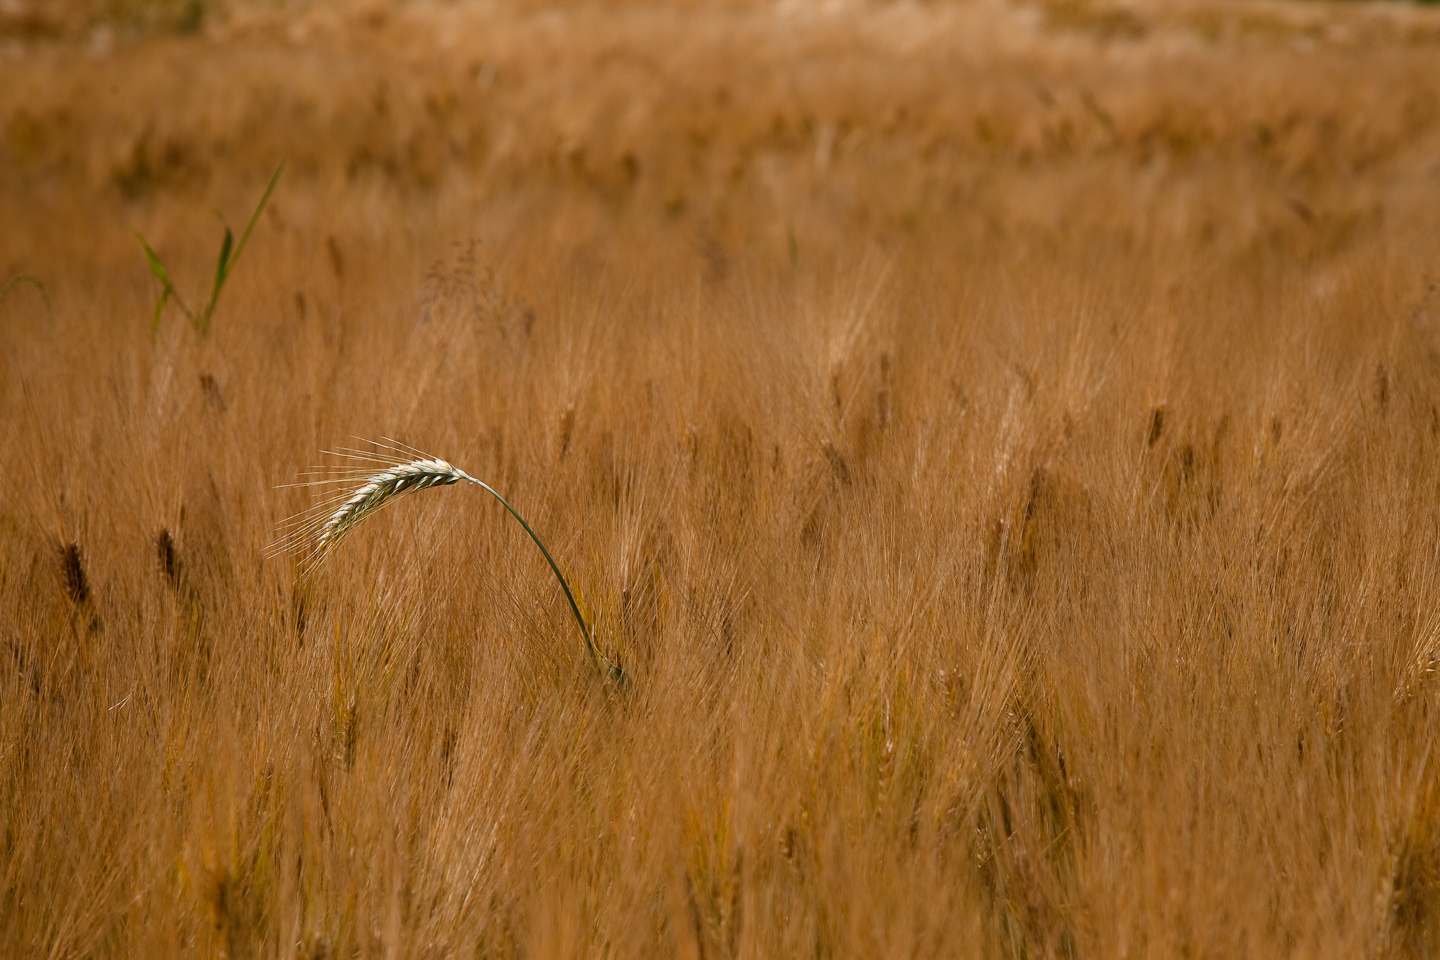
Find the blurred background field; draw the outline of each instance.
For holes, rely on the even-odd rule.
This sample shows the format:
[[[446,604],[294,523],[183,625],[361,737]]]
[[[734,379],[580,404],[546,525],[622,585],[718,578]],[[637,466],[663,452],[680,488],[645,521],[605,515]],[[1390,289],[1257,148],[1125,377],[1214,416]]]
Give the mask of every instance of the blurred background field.
[[[0,360],[0,955],[65,957],[638,956],[1427,957],[1440,947],[1440,85],[1440,11],[1421,5],[1240,2],[468,2],[464,0],[0,0],[0,287]],[[474,490],[428,491],[379,515],[311,576],[265,550],[310,496],[285,484],[352,436],[396,438],[447,459],[501,489],[546,539],[632,685],[619,691],[594,677],[544,559]],[[191,305],[206,300],[225,222],[241,230],[281,159],[288,164],[201,337],[172,304],[150,335],[159,286],[134,235],[144,234]]]

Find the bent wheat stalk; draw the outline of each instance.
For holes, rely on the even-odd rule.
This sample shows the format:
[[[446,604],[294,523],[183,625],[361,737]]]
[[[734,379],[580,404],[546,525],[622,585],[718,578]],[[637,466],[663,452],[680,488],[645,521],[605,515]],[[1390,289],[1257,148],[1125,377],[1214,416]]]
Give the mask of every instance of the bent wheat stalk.
[[[363,482],[347,496],[343,493],[323,503],[287,537],[278,544],[275,552],[294,552],[308,548],[304,562],[318,561],[363,520],[406,494],[429,488],[465,482],[479,486],[495,498],[519,523],[542,553],[563,590],[592,662],[602,674],[619,683],[624,683],[626,678],[620,666],[601,653],[565,578],[545,545],[520,513],[495,489],[445,460],[426,456],[413,448],[390,446],[390,450],[403,455],[418,455],[413,459],[389,462],[386,468],[363,477]],[[337,483],[354,483],[353,471],[344,476],[305,481],[301,486]],[[359,451],[346,451],[336,454],[347,459],[384,463],[388,461]],[[339,506],[332,512],[325,512],[337,502]]]

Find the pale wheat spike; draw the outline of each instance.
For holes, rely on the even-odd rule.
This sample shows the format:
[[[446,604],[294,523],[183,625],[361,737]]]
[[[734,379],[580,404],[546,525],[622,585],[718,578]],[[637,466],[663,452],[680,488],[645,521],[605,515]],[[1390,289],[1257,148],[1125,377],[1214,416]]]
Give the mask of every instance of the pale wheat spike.
[[[323,551],[337,542],[351,529],[363,519],[401,495],[430,487],[453,484],[463,480],[474,482],[474,478],[447,462],[438,459],[421,459],[395,466],[370,476],[356,492],[331,515],[321,528],[316,539],[317,550]]]
[[[324,520],[300,521],[274,549],[278,552],[299,549],[314,532],[314,545],[304,562],[318,559],[360,522],[400,496],[430,487],[454,484],[463,481],[479,486],[496,499],[522,527],[544,556],[564,593],[592,660],[601,673],[623,685],[628,679],[621,666],[601,653],[586,623],[568,583],[540,538],[509,502],[490,486],[444,460],[428,457],[414,449],[390,442],[384,445],[402,455],[419,454],[418,459],[395,463],[363,479],[358,489]],[[348,482],[343,476],[304,482],[300,486],[315,486]],[[371,456],[361,450],[338,454],[346,459],[363,460]],[[323,509],[336,501],[330,500]]]

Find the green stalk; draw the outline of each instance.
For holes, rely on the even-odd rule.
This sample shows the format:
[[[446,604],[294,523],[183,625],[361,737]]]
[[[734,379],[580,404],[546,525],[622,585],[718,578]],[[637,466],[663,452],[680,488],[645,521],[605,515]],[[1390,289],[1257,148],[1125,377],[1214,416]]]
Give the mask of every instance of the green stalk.
[[[467,479],[490,493],[518,521],[547,560],[569,603],[572,613],[585,641],[587,649],[597,669],[621,686],[625,684],[627,679],[621,667],[604,656],[593,639],[592,631],[586,624],[571,590],[554,559],[538,536],[526,521],[505,498],[483,481],[467,475]]]
[[[52,312],[51,303],[45,285],[36,277],[29,274],[21,273],[10,278],[0,289],[0,302],[13,290],[21,284],[28,284],[34,286],[38,291],[43,301],[48,317]]]

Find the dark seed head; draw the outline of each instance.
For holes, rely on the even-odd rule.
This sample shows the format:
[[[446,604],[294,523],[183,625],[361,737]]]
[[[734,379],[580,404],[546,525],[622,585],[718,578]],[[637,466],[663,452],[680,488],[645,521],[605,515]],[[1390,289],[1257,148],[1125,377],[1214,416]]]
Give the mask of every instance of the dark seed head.
[[[90,590],[84,567],[82,551],[76,542],[72,541],[61,548],[62,569],[66,591],[71,600],[78,605],[84,605],[90,598]]]
[[[156,551],[161,571],[169,583],[173,586],[178,586],[180,573],[179,566],[179,559],[173,538],[167,527],[162,529],[156,538]]]

